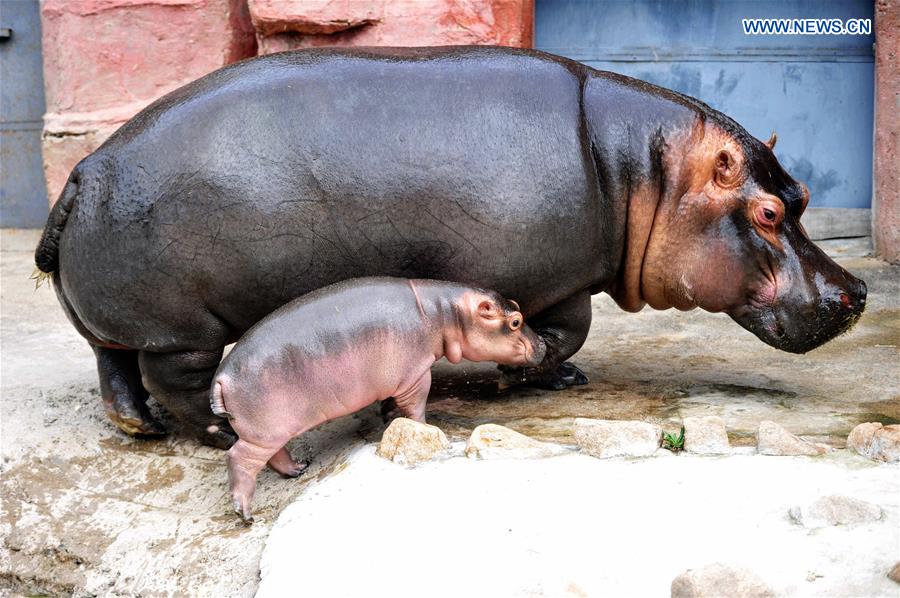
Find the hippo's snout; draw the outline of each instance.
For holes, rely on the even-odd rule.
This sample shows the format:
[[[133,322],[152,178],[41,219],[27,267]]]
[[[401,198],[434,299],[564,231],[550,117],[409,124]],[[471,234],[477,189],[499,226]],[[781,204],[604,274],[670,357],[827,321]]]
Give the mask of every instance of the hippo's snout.
[[[525,354],[526,360],[526,365],[535,367],[541,364],[546,354],[546,344],[543,339],[532,332],[531,338],[525,338],[526,348]]]
[[[821,271],[805,280],[800,277],[782,279],[777,297],[769,308],[759,309],[744,307],[730,314],[736,321],[768,344],[778,349],[794,353],[806,353],[848,331],[860,318],[865,308],[867,296],[867,284],[832,262],[834,267],[826,274]]]
[[[850,285],[854,288],[840,294],[839,297],[845,309],[854,309],[860,314],[864,311],[867,297],[867,287],[864,281],[853,277],[854,285]]]

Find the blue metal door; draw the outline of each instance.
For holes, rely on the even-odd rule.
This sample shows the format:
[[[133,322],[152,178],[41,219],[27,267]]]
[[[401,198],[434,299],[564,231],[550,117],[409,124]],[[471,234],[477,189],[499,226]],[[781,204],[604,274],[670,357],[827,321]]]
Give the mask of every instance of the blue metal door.
[[[646,0],[536,0],[536,48],[575,59],[599,69],[619,72],[696,97],[737,120],[754,136],[766,140],[774,129],[779,134],[776,155],[790,173],[810,187],[812,206],[868,208],[872,193],[874,65],[873,60],[874,22],[872,1],[842,0],[698,0],[678,1]],[[873,27],[869,35],[744,35],[742,18],[870,19]]]
[[[0,227],[43,227],[46,220],[48,205],[41,158],[41,138],[44,97],[42,71],[40,14],[38,0],[0,0]]]

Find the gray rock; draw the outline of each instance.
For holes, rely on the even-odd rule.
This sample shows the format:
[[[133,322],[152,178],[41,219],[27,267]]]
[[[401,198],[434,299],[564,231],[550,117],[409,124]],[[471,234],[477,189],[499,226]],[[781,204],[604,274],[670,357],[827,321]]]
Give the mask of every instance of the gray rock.
[[[848,435],[847,446],[858,453],[871,459],[889,462],[895,462],[900,461],[900,425],[891,425],[885,426],[878,422],[870,422],[857,425]]]
[[[605,458],[625,456],[650,456],[655,454],[661,443],[662,433],[660,426],[640,421],[601,420],[582,418],[576,418],[574,425],[574,435],[576,443],[584,452],[599,458]]]
[[[728,454],[731,450],[723,419],[717,416],[684,417],[683,423],[685,430],[684,450],[691,453],[707,455]]]
[[[759,454],[777,456],[814,456],[822,454],[828,451],[828,447],[822,445],[809,443],[792,434],[776,423],[769,421],[762,421],[759,425],[757,436],[757,450]]]
[[[747,568],[719,563],[714,563],[698,569],[689,569],[676,577],[671,584],[671,598],[721,598],[725,597],[756,598],[768,598],[775,595],[773,590],[753,572]]]
[[[876,521],[883,519],[883,511],[879,506],[857,499],[840,495],[832,495],[819,498],[805,506],[794,506],[789,511],[789,515],[796,524],[811,529],[830,526],[851,525]]]
[[[384,433],[381,441],[377,450],[378,455],[399,464],[413,466],[433,459],[450,448],[450,444],[444,433],[435,426],[417,422],[406,418],[398,418],[393,420]]]
[[[542,458],[557,455],[568,452],[563,446],[538,441],[509,428],[495,424],[483,424],[474,429],[467,443],[465,452],[467,457],[481,459],[519,459]]]

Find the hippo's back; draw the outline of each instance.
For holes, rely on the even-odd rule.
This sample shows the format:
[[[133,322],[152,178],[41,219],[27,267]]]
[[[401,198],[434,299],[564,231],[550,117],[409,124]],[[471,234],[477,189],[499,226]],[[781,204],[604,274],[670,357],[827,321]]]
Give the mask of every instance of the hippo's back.
[[[580,104],[582,65],[535,52],[495,48],[300,51],[269,56],[226,67],[161,99],[130,121],[75,169],[82,187],[60,241],[60,271],[64,293],[84,324],[99,336],[128,346],[166,350],[176,346],[219,346],[282,304],[309,291],[346,278],[364,276],[442,278],[493,288],[527,302],[549,286],[562,295],[593,282],[583,263],[603,250],[597,237],[600,210],[589,149],[585,145]]]

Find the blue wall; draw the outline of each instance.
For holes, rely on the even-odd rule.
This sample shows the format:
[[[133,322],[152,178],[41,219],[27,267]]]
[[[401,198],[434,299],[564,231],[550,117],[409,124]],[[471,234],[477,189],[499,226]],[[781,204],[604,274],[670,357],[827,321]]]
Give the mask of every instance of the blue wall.
[[[38,0],[0,0],[0,27],[12,29],[10,37],[0,37],[0,227],[43,227],[47,219],[48,207],[41,156],[42,117],[44,112],[44,94],[42,73],[40,17]]]
[[[598,69],[619,72],[694,96],[731,116],[757,137],[766,140],[774,129],[779,135],[776,154],[789,173],[810,187],[812,206],[869,208],[872,192],[874,73],[873,54],[874,35],[838,35],[748,36],[743,33],[741,18],[873,18],[873,2],[841,0],[674,1],[646,0],[536,0],[535,45],[538,49],[573,58]]]

